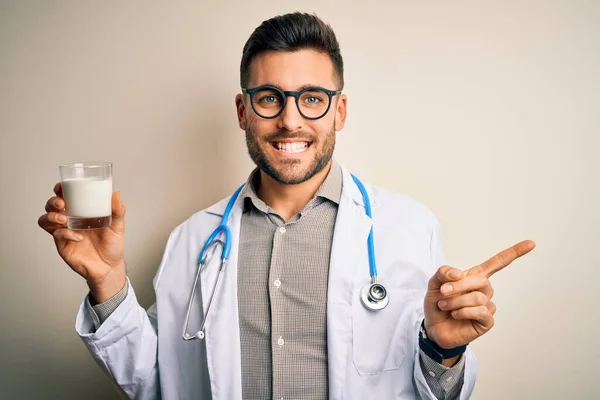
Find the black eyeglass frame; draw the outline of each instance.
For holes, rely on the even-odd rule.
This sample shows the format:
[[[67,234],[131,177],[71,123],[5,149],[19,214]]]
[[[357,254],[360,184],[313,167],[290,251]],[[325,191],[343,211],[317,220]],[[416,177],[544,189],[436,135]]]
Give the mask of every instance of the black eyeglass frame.
[[[312,120],[317,120],[323,118],[329,112],[332,102],[332,98],[337,95],[342,93],[342,89],[338,90],[331,90],[317,86],[310,86],[305,88],[300,91],[284,91],[277,87],[270,85],[264,85],[252,88],[242,88],[242,93],[250,95],[250,102],[255,113],[262,118],[267,119],[274,119],[281,115],[287,104],[287,99],[289,96],[294,97],[297,108],[299,112],[305,119]],[[299,104],[300,96],[304,93],[310,91],[316,91],[318,90],[327,94],[329,100],[327,108],[321,116],[315,117],[307,117],[301,110]],[[253,100],[253,97],[256,92],[267,89],[278,92],[283,100],[282,106],[278,113],[273,116],[267,117],[258,112],[255,108]]]

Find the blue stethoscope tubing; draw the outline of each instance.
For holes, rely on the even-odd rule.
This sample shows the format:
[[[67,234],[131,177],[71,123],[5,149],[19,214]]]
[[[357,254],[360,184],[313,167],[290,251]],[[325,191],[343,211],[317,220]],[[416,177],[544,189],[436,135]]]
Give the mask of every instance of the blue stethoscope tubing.
[[[376,264],[374,247],[373,228],[372,225],[367,240],[369,264],[370,275],[372,279],[376,279],[377,275],[377,271]],[[362,195],[365,208],[365,212],[368,217],[372,220],[372,212],[370,199],[368,194],[364,185],[355,175],[351,174],[353,180],[357,186]]]
[[[192,289],[184,322],[182,335],[184,340],[205,339],[204,329],[219,282],[231,250],[231,231],[227,224],[234,205],[244,185],[244,183],[233,193],[228,202],[220,223],[206,240],[202,248],[197,261],[197,268],[195,280]],[[187,330],[190,314],[200,274],[203,267],[208,263],[209,251],[213,249],[213,255],[219,243],[222,247],[220,268],[209,301],[206,313],[203,318],[200,329],[195,335],[188,335]],[[377,281],[377,271],[374,246],[373,227],[371,226],[367,241],[369,264],[371,283],[364,286],[361,290],[360,297],[363,304],[369,311],[375,311],[384,308],[389,302],[389,297],[384,286]],[[372,220],[372,210],[369,196],[364,185],[355,175],[351,174],[352,178],[362,195],[366,214]],[[222,233],[224,240],[219,238]]]

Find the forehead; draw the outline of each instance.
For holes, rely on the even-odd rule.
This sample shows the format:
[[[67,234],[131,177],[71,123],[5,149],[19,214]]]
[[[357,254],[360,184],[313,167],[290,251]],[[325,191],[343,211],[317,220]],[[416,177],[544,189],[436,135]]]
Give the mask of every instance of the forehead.
[[[306,85],[316,85],[331,89],[335,89],[335,72],[333,63],[328,55],[314,50],[305,49],[292,52],[276,51],[269,51],[258,54],[252,61],[250,65],[250,72],[249,87],[254,87],[266,84],[270,84],[275,85],[285,90],[295,90]]]

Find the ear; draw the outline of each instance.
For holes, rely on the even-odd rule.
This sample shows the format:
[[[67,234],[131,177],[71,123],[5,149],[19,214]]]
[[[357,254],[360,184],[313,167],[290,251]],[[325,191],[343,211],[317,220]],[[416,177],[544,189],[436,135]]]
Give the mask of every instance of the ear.
[[[244,95],[242,94],[237,94],[235,100],[236,108],[239,127],[243,130],[246,131],[246,121],[245,112],[246,108],[244,100]]]
[[[344,128],[347,114],[347,97],[345,94],[341,94],[336,104],[335,125],[336,131],[340,131]]]

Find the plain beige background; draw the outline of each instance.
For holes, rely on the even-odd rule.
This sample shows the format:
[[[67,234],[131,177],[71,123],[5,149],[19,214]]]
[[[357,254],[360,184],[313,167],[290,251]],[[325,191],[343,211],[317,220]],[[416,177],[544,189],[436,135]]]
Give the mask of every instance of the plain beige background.
[[[231,193],[252,169],[235,116],[234,97],[239,90],[238,70],[242,47],[252,30],[265,19],[291,10],[315,11],[335,28],[345,60],[349,115],[346,129],[338,135],[337,159],[364,180],[412,196],[432,208],[443,224],[447,260],[464,269],[525,238],[535,239],[538,249],[493,278],[498,324],[489,334],[473,343],[481,368],[473,399],[593,399],[598,357],[598,269],[600,140],[600,5],[598,1],[391,1],[387,2],[309,1],[163,2],[155,1],[14,1],[0,1],[0,169],[1,174],[0,309],[0,397],[4,399],[113,399],[117,392],[89,355],[73,330],[76,312],[87,291],[85,283],[62,263],[49,236],[35,224],[58,176],[57,164],[79,160],[108,160],[115,163],[115,187],[121,190],[128,209],[126,253],[130,277],[144,306],[153,303],[151,284],[170,230],[194,212]]]

